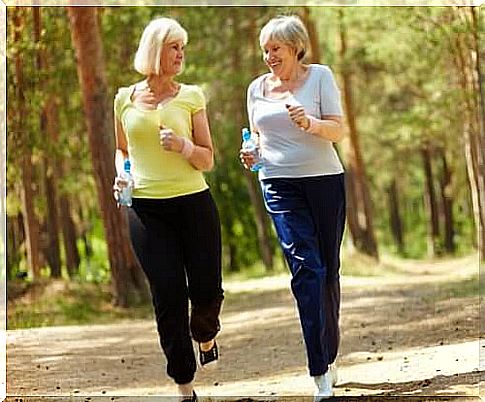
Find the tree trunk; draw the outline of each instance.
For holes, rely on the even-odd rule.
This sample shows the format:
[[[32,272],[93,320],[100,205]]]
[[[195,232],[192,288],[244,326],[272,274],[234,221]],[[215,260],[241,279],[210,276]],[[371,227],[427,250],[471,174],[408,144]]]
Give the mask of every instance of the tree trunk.
[[[485,98],[483,84],[483,78],[481,70],[481,59],[482,55],[480,49],[479,33],[482,28],[479,24],[480,19],[479,14],[479,7],[469,7],[471,23],[472,39],[472,45],[469,54],[471,65],[473,84],[476,102],[475,114],[476,116],[478,129],[477,138],[478,170],[479,207],[479,243],[480,256],[481,261],[485,261]]]
[[[267,216],[262,198],[261,191],[253,172],[244,169],[243,172],[251,201],[255,211],[255,220],[258,238],[258,242],[262,258],[266,271],[271,272],[273,269],[273,252],[271,244],[271,239],[269,234],[270,230],[270,223]]]
[[[421,150],[423,165],[425,176],[425,189],[424,193],[425,199],[425,204],[430,218],[428,222],[429,223],[428,242],[428,256],[433,257],[440,253],[438,244],[440,235],[438,206],[436,198],[433,179],[431,150],[429,146],[425,145]]]
[[[350,145],[351,151],[349,155],[352,174],[355,191],[355,197],[357,212],[359,219],[360,233],[362,237],[358,239],[353,238],[355,246],[364,253],[378,259],[378,249],[374,231],[372,207],[365,167],[362,156],[354,106],[353,94],[352,76],[347,59],[347,46],[346,29],[343,19],[343,13],[340,9],[339,13],[340,19],[340,58],[342,67],[341,72],[343,80],[344,100],[350,137]]]
[[[47,217],[46,224],[48,239],[47,248],[45,252],[51,271],[51,276],[55,278],[61,278],[61,261],[59,245],[60,241],[59,236],[59,226],[57,194],[57,184],[56,153],[51,151],[57,138],[57,133],[53,134],[54,125],[52,113],[52,109],[49,105],[51,102],[50,96],[46,88],[46,82],[42,80],[40,89],[45,95],[46,99],[40,116],[41,122],[41,134],[44,136],[43,147],[44,154],[42,159],[44,188],[46,198],[47,210]],[[36,53],[36,67],[39,72],[43,72],[47,67],[45,51],[41,47],[41,7],[32,7],[34,26],[34,38],[35,42],[38,46]]]
[[[310,17],[310,9],[307,5],[302,9],[301,18],[307,29],[309,37],[310,43],[310,63],[320,63],[320,47],[318,41],[318,35],[316,27],[314,20]]]
[[[264,266],[268,272],[273,270],[273,249],[271,239],[271,224],[265,209],[260,188],[256,181],[254,173],[244,169],[244,176],[249,194],[255,213],[255,221],[257,230],[258,242]],[[244,119],[243,114],[245,107],[244,99],[239,96],[235,96],[234,101],[236,127],[242,127]],[[240,67],[240,53],[238,48],[234,46],[234,51],[232,59],[232,67],[235,72],[239,71]],[[253,46],[252,50],[253,54],[255,53],[256,39],[254,23],[249,26],[248,39]],[[238,21],[236,19],[235,24],[239,33],[243,34],[237,25]],[[243,87],[241,89],[240,94],[244,93]]]
[[[463,101],[462,105],[464,148],[473,209],[477,243],[482,261],[485,257],[485,183],[484,148],[485,144],[484,133],[482,87],[480,81],[480,57],[478,43],[478,20],[473,20],[476,16],[473,8],[469,14],[466,8],[452,7],[453,18],[461,18],[463,23],[469,28],[469,32],[454,32],[451,40],[453,60],[463,95]]]
[[[441,150],[440,155],[442,166],[442,171],[440,183],[444,229],[444,247],[446,252],[451,254],[455,252],[454,234],[453,207],[452,184],[452,173],[449,168],[446,156],[445,151]]]
[[[29,132],[22,127],[25,123],[26,107],[24,89],[23,64],[22,54],[16,51],[14,58],[16,81],[16,112],[15,129],[19,136],[19,142],[21,159],[20,163],[21,179],[21,189],[22,215],[24,219],[24,227],[26,238],[26,247],[29,267],[33,280],[37,279],[39,275],[41,262],[40,249],[39,226],[38,219],[35,213],[34,206],[34,202],[35,194],[32,186],[33,182],[33,168],[31,155],[31,148],[29,142]],[[12,13],[12,17],[14,24],[14,43],[20,43],[24,22],[25,10],[21,7],[15,7]]]
[[[131,248],[128,234],[127,219],[125,211],[117,209],[112,193],[112,182],[115,172],[113,161],[114,149],[112,108],[109,104],[102,44],[99,31],[96,7],[68,7],[72,40],[76,52],[78,76],[80,83],[88,133],[90,149],[99,205],[101,210],[107,244],[113,289],[113,303],[118,306],[127,307],[131,301],[131,296],[135,291],[135,286],[145,287],[144,282],[140,283],[140,268]]]
[[[77,246],[77,238],[74,221],[71,216],[71,210],[70,201],[67,195],[65,194],[60,196],[59,200],[60,210],[60,220],[63,236],[63,242],[66,258],[66,265],[69,277],[73,277],[78,273],[80,262],[79,252]]]
[[[399,201],[399,192],[397,184],[395,177],[390,184],[388,188],[388,201],[389,207],[390,225],[393,237],[398,250],[401,255],[404,251],[403,226],[400,212]]]
[[[352,242],[354,246],[357,250],[363,250],[363,245],[360,240],[365,237],[362,232],[362,229],[359,224],[357,201],[357,198],[355,186],[354,169],[350,162],[346,167],[345,180],[346,202],[346,211],[347,221],[350,232],[352,238]]]
[[[20,252],[21,246],[25,241],[25,234],[23,224],[23,217],[19,214],[15,216],[10,216],[6,215],[6,233],[8,241],[6,243],[6,251],[7,273],[7,279],[13,279],[13,274],[14,268],[18,267],[22,258]]]
[[[46,248],[44,252],[46,256],[48,264],[50,268],[50,276],[54,278],[61,278],[61,263],[59,243],[60,243],[59,232],[58,206],[57,197],[57,182],[52,164],[45,156],[43,159],[43,174],[45,197],[46,195],[47,213],[45,227],[47,234],[47,241]]]

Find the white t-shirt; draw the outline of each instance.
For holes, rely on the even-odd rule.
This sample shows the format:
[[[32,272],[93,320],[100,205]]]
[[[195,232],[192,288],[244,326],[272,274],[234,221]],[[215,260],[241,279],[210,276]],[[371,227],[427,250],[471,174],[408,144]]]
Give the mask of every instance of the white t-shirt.
[[[320,119],[325,115],[343,115],[340,99],[340,92],[337,86],[331,70],[328,66],[311,63],[306,81],[289,97],[281,99],[273,99],[263,96],[264,79],[269,76],[269,73],[256,78],[248,87],[247,104],[249,119],[254,129],[260,133],[260,143],[263,166],[259,172],[259,179],[282,177],[301,177],[336,174],[344,172],[344,170],[332,142],[304,131],[290,120],[285,104],[302,105],[308,114]]]

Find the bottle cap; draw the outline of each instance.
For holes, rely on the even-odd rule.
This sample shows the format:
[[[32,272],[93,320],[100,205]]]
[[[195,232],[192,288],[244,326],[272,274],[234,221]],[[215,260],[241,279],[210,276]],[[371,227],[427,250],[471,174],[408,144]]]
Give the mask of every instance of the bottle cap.
[[[131,169],[131,163],[129,159],[126,159],[124,162],[124,171],[129,173]]]
[[[242,131],[242,139],[245,140],[249,140],[251,136],[251,134],[248,128],[243,128]]]

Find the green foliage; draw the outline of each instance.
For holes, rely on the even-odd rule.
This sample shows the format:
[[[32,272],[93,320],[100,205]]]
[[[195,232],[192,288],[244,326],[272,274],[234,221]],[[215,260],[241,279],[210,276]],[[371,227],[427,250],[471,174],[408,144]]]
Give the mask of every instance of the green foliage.
[[[399,254],[390,230],[387,190],[391,180],[398,180],[399,198],[404,229],[404,257],[425,257],[428,219],[423,197],[425,180],[420,153],[423,144],[429,144],[435,150],[445,149],[453,175],[451,189],[454,201],[455,237],[458,255],[469,252],[475,246],[469,188],[462,143],[462,117],[456,110],[463,97],[454,74],[450,44],[450,35],[470,28],[450,16],[449,9],[440,7],[356,8],[311,7],[311,17],[316,25],[323,63],[333,68],[339,81],[342,68],[347,66],[352,72],[358,126],[374,209],[379,246],[387,253]],[[284,13],[300,13],[301,7],[104,7],[99,9],[107,78],[111,100],[118,88],[143,79],[133,68],[133,60],[143,28],[155,16],[170,16],[179,20],[189,33],[189,42],[186,49],[186,67],[179,81],[201,85],[207,95],[209,119],[216,153],[216,168],[206,176],[219,208],[222,225],[225,271],[250,276],[262,275],[254,213],[238,156],[241,128],[248,125],[245,108],[246,87],[255,77],[266,71],[259,48],[258,31],[271,17]],[[8,99],[7,214],[12,218],[21,213],[20,166],[24,141],[31,151],[35,177],[36,211],[42,223],[46,218],[46,207],[40,175],[43,156],[56,155],[62,160],[65,172],[58,185],[60,193],[69,195],[73,203],[72,214],[79,234],[85,236],[92,249],[92,255],[86,251],[84,239],[77,240],[81,256],[79,280],[100,283],[109,281],[109,269],[103,230],[93,177],[73,48],[65,9],[60,7],[41,7],[42,31],[40,44],[33,41],[33,20],[31,8],[25,8],[21,41],[13,43],[12,7],[8,9],[7,84]],[[55,142],[47,141],[40,119],[42,108],[50,97],[57,101],[59,117],[59,139]],[[22,54],[27,108],[26,116],[19,120],[16,76],[14,59],[17,54]],[[342,61],[339,55],[339,13],[343,14],[349,42],[348,57]],[[38,50],[44,51],[48,61],[46,68],[40,73],[35,65]],[[443,170],[434,155],[435,183],[439,194],[438,181]],[[277,272],[284,269],[274,236]],[[25,250],[19,249],[24,258],[15,269],[26,270]],[[345,157],[344,145],[339,145],[341,153]]]

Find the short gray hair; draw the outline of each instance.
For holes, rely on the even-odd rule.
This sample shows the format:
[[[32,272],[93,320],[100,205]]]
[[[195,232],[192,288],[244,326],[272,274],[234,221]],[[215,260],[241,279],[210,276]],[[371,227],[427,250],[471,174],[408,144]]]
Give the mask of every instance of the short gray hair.
[[[188,39],[188,35],[186,31],[176,20],[169,18],[162,17],[152,20],[144,29],[134,61],[134,67],[136,71],[146,76],[153,74],[160,75],[160,61],[163,44],[173,41],[182,40],[185,45]]]
[[[292,47],[296,50],[298,61],[303,59],[309,47],[309,38],[307,30],[300,18],[294,15],[289,16],[279,16],[270,20],[261,30],[259,39],[261,48],[268,40],[276,40],[281,41]]]

